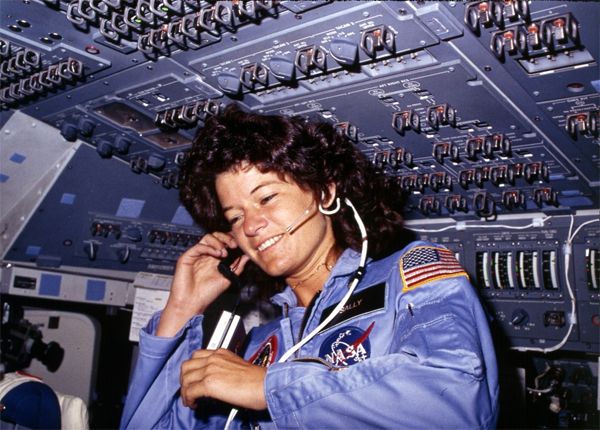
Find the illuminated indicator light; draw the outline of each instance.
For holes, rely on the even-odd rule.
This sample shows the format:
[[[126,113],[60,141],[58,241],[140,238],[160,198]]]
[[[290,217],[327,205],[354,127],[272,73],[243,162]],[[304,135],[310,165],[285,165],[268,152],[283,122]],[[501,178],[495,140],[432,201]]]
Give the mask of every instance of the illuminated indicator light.
[[[538,27],[536,24],[532,24],[526,28],[529,33],[537,33],[539,28]]]
[[[96,46],[92,45],[88,45],[87,47],[86,45],[85,51],[90,54],[96,55],[100,53],[100,51]]]
[[[487,12],[488,10],[488,4],[484,2],[483,2],[478,5],[478,7],[480,12]]]
[[[565,25],[566,24],[564,19],[563,18],[559,18],[553,21],[553,25],[556,27],[564,27]]]
[[[508,31],[503,34],[504,39],[508,39],[509,40],[514,38],[514,33],[512,31]]]

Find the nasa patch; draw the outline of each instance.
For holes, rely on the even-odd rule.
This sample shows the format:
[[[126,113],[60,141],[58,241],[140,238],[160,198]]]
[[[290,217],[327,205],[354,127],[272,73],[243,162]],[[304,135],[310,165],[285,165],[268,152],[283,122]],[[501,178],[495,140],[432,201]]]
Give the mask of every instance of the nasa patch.
[[[248,361],[253,365],[257,365],[263,367],[267,367],[275,361],[275,356],[277,352],[277,348],[278,342],[276,336],[271,336],[264,342],[256,352],[252,355]]]
[[[366,331],[354,326],[341,327],[328,336],[321,345],[319,352],[320,357],[335,366],[343,367],[352,365],[370,358],[371,348],[370,341],[368,337],[374,325],[373,321]]]

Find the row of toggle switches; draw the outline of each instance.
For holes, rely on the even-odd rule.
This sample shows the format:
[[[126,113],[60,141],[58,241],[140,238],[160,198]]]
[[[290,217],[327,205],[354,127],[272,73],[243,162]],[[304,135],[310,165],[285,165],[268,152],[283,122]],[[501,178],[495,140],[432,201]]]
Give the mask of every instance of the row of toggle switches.
[[[79,60],[70,57],[40,70],[41,63],[40,56],[35,50],[24,49],[0,63],[0,79],[3,85],[0,91],[0,102],[7,105],[14,106],[28,99],[44,95],[63,86],[83,79],[84,71],[83,63]]]
[[[74,0],[67,5],[66,18],[78,28],[87,31],[90,26],[98,28],[100,32],[108,41],[118,44],[124,41],[137,41],[137,48],[148,56],[159,53],[167,55],[171,46],[187,49],[200,47],[207,41],[217,41],[223,31],[235,31],[240,26],[250,22],[257,22],[264,15],[272,15],[276,13],[275,8],[276,2],[271,0],[233,1],[219,1],[206,5],[198,0]]]
[[[113,238],[118,241],[123,237],[132,242],[141,242],[145,239],[142,229],[137,226],[130,226],[123,228],[119,223],[100,221],[93,221],[90,227],[90,232],[93,237]],[[199,236],[195,234],[158,229],[155,228],[148,231],[146,238],[148,243],[165,244],[176,246],[181,246],[185,247],[192,243],[199,240]]]
[[[486,218],[494,217],[498,212],[498,207],[501,205],[505,210],[512,211],[519,209],[526,209],[528,197],[522,190],[514,189],[501,192],[501,201],[496,201],[492,195],[485,191],[479,191],[474,194],[470,203],[466,197],[460,194],[454,194],[443,196],[427,195],[420,198],[418,205],[418,209],[424,216],[437,215],[442,215],[443,207],[451,215],[458,212],[467,213],[472,209],[479,217]],[[558,207],[559,205],[559,192],[549,187],[538,187],[533,190],[530,199],[541,209],[544,205]]]
[[[548,55],[568,49],[578,48],[580,44],[579,22],[571,14],[567,14],[541,21],[536,21],[496,32],[491,35],[490,48],[494,54],[499,60],[504,61],[506,52],[511,56],[519,54],[525,58],[539,54]]]
[[[327,48],[320,45],[309,45],[298,48],[293,55],[288,57],[274,56],[264,63],[260,62],[253,62],[240,66],[239,70],[221,73],[217,78],[217,83],[222,91],[231,96],[237,96],[246,91],[254,91],[268,88],[272,85],[290,84],[298,80],[329,72],[329,67],[336,68],[352,68],[359,63],[361,54],[366,57],[365,62],[376,60],[382,56],[392,56],[396,54],[395,33],[388,27],[384,25],[377,25],[362,31],[358,41],[340,38],[332,40]],[[335,61],[332,65],[329,61],[329,56]]]

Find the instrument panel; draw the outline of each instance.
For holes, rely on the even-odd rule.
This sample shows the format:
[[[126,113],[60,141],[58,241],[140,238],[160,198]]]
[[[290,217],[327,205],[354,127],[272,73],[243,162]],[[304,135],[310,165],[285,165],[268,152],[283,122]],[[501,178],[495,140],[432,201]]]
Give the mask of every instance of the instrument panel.
[[[380,172],[397,180],[407,195],[406,226],[419,237],[441,243],[453,251],[479,291],[507,350],[552,357],[556,366],[566,354],[599,355],[600,219],[600,142],[598,124],[600,93],[600,8],[596,2],[516,0],[480,1],[71,0],[4,0],[0,13],[0,159],[2,292],[21,297],[75,303],[130,306],[134,281],[139,272],[165,276],[172,274],[178,256],[205,233],[178,202],[179,168],[195,135],[207,119],[232,102],[258,113],[287,115],[328,122],[354,142]],[[572,381],[577,392],[589,392]],[[545,374],[538,362],[535,372]]]
[[[55,140],[80,144],[39,208],[6,258],[46,266],[93,267],[126,272],[145,271],[170,274],[178,255],[203,234],[176,200],[180,166],[195,133],[209,117],[233,101],[259,113],[293,115],[329,122],[354,142],[382,173],[394,177],[409,196],[405,216],[411,222],[432,221],[487,225],[461,242],[471,250],[462,260],[490,301],[497,302],[509,291],[520,291],[541,302],[565,299],[564,256],[565,227],[546,233],[544,222],[530,226],[531,234],[505,232],[498,217],[566,219],[599,206],[598,113],[598,6],[587,2],[486,1],[464,2],[336,2],[132,0],[13,1],[4,2],[0,35],[3,121],[18,112],[53,128]],[[597,238],[593,224],[584,235],[594,242],[575,260],[576,267],[592,267],[590,276],[572,281],[586,291],[597,291]],[[568,313],[543,317],[548,326],[565,325]],[[514,322],[528,320],[518,309],[504,318]],[[46,224],[54,225],[55,242],[46,239]],[[59,214],[65,214],[77,223],[61,223]],[[16,145],[26,156],[27,142]]]

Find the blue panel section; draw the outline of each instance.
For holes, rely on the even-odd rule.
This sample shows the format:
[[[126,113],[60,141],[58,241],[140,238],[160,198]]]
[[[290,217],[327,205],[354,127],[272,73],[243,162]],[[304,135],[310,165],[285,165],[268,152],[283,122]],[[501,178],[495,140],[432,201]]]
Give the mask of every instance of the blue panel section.
[[[27,158],[23,155],[18,153],[14,153],[9,159],[11,161],[19,164],[23,163],[23,161]]]
[[[596,91],[596,92],[600,93],[600,80],[595,80],[591,82]]]
[[[105,298],[106,285],[106,281],[96,280],[88,280],[86,287],[86,292],[85,299],[91,301],[101,301]]]
[[[68,193],[63,193],[61,197],[60,203],[65,204],[72,205],[74,202],[76,197],[74,194]]]
[[[139,218],[139,217],[146,201],[142,200],[133,199],[125,198],[121,199],[119,207],[117,211],[116,216],[122,217],[135,218]]]
[[[171,223],[181,225],[186,225],[190,226],[193,224],[193,220],[190,215],[184,207],[180,205],[177,209],[171,221]]]
[[[590,205],[594,204],[593,203],[591,199],[587,197],[583,196],[579,196],[577,197],[559,197],[559,201],[561,205],[567,206],[572,207],[570,206]]]
[[[60,289],[61,281],[62,277],[60,275],[46,274],[41,275],[40,283],[39,294],[45,296],[53,296],[58,297],[60,294]]]
[[[9,176],[4,174],[1,174],[0,172],[0,183],[2,183],[6,182],[9,178]]]
[[[40,246],[36,246],[30,245],[31,246],[27,246],[25,253],[27,255],[31,256],[35,256],[39,255],[41,251],[41,247]]]

